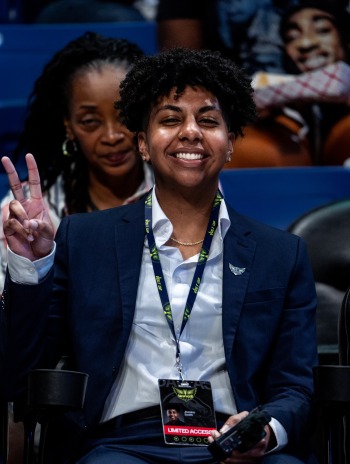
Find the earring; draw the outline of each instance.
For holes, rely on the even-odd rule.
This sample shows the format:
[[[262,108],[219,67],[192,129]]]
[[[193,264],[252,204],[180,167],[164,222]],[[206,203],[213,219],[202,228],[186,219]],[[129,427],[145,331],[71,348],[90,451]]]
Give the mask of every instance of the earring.
[[[64,141],[63,140],[62,148],[62,152],[64,156],[71,157],[77,152],[77,146],[74,140],[70,140],[68,136],[67,135]],[[68,143],[71,142],[73,149],[73,153],[69,152],[68,147]]]
[[[227,160],[225,161],[230,162],[231,161],[231,157],[232,153],[230,150],[227,155]]]

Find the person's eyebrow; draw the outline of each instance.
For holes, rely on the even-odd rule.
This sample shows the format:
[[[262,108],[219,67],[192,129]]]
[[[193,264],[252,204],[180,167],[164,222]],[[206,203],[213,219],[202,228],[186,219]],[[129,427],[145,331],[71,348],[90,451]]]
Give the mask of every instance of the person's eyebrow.
[[[334,22],[334,18],[333,16],[326,13],[315,13],[315,15],[314,15],[310,18],[312,22],[316,22],[324,20],[327,20],[333,23]],[[286,29],[286,33],[290,31],[291,30],[301,30],[300,26],[298,24],[295,20],[289,20],[287,24]]]
[[[160,113],[158,112],[165,110],[169,110],[174,111],[179,113],[183,111],[182,110],[180,107],[174,105],[168,104],[167,104],[160,107],[156,110],[156,113]],[[215,105],[207,105],[202,107],[201,107],[198,112],[200,113],[204,113],[210,111],[216,111],[221,112],[221,109],[219,108]]]
[[[94,110],[98,107],[97,106],[96,104],[83,104],[79,106],[78,109],[83,110]]]
[[[322,20],[328,20],[332,22],[334,22],[335,18],[331,15],[326,13],[318,13],[313,16],[312,17],[312,21],[314,22]]]
[[[181,110],[178,106],[167,104],[157,108],[156,109],[155,113],[159,113],[161,111],[165,110],[169,110],[177,112],[181,112]]]
[[[209,105],[202,107],[199,109],[199,113],[204,113],[210,111],[216,111],[221,112],[221,109],[215,105]]]

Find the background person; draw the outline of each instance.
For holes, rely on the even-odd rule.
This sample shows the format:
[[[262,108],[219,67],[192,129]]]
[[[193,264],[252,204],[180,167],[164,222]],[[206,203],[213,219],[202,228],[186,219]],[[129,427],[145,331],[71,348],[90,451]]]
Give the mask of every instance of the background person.
[[[337,98],[322,101],[304,102],[303,96],[291,91],[291,101],[282,106],[272,104],[262,108],[259,120],[246,129],[246,137],[237,144],[235,157],[227,167],[253,167],[307,165],[342,165],[349,156],[350,136],[350,106],[344,99],[343,103]],[[339,7],[330,0],[304,0],[298,5],[288,10],[282,18],[280,29],[285,49],[285,71],[291,74],[311,73],[339,61],[349,64],[350,18],[345,9]],[[310,86],[322,90],[321,80],[312,85],[311,76],[308,80]]]
[[[136,149],[133,136],[121,122],[113,104],[119,93],[119,84],[128,70],[144,54],[138,46],[123,39],[108,38],[89,32],[70,42],[53,56],[36,82],[29,102],[24,130],[14,156],[18,161],[25,151],[35,151],[43,189],[45,207],[56,230],[64,215],[73,213],[104,209],[135,201],[153,186],[153,174],[151,168],[142,161]],[[7,242],[1,226],[8,216],[8,204],[14,196],[10,191],[1,201],[0,232],[0,291],[2,291],[6,272],[7,258]],[[10,421],[9,464],[22,463],[23,441],[22,424]],[[29,193],[28,183],[24,183],[24,192]]]
[[[291,10],[281,24],[281,34],[285,45],[286,69],[289,72],[301,73],[314,71],[340,61],[350,64],[350,16],[347,11],[340,7],[334,2],[327,0],[316,1],[308,0],[301,3],[299,7]],[[309,130],[308,135],[311,154],[314,164],[327,164],[340,165],[350,156],[350,151],[346,149],[350,144],[350,110],[349,103],[344,100],[343,104],[338,101],[332,102],[317,102],[313,105],[305,105],[301,102],[299,110]]]
[[[44,194],[45,206],[56,230],[62,217],[68,214],[110,208],[135,201],[153,186],[153,175],[150,166],[143,162],[137,152],[132,133],[121,123],[118,112],[112,104],[119,94],[119,84],[132,65],[143,56],[142,50],[136,45],[124,39],[107,38],[89,31],[71,42],[53,56],[36,82],[30,98],[25,126],[17,148],[14,154],[14,159],[18,159],[26,152],[35,152]],[[6,269],[7,259],[6,240],[1,227],[0,254],[1,258],[0,289],[2,290]],[[8,217],[8,203],[14,196],[9,192],[2,201],[0,224]],[[29,192],[27,183],[24,191]]]
[[[10,217],[3,225],[10,249],[9,273],[3,297],[1,340],[11,340],[11,344],[1,344],[0,375],[7,380],[1,387],[7,395],[16,393],[24,381],[26,372],[34,367],[56,365],[63,343],[69,347],[77,369],[89,374],[84,410],[76,425],[82,436],[83,445],[74,461],[80,464],[118,462],[132,464],[144,462],[214,464],[206,447],[166,445],[162,436],[158,384],[159,379],[184,379],[210,382],[219,428],[225,430],[247,415],[249,411],[261,403],[273,418],[266,428],[267,436],[243,457],[246,461],[266,464],[311,462],[307,444],[313,388],[312,369],[317,360],[314,283],[304,244],[300,238],[242,216],[229,207],[218,191],[219,173],[232,154],[236,138],[255,115],[250,79],[220,54],[207,51],[175,50],[137,61],[122,83],[118,106],[129,130],[137,133],[141,156],[155,168],[155,188],[135,204],[87,214],[69,215],[62,220],[56,237],[43,203],[38,172],[32,154],[26,157],[29,172],[30,198],[25,199],[22,189],[15,190],[17,199],[10,203]],[[19,178],[7,157],[1,159],[14,190]],[[241,462],[242,457],[234,452],[227,463]],[[12,324],[5,321],[10,313]],[[49,268],[54,255],[54,268]]]

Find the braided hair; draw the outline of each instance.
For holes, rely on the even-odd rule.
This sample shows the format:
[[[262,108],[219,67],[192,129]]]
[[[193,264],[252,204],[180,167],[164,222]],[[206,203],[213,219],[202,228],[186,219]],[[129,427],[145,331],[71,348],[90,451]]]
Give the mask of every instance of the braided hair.
[[[187,86],[196,86],[203,87],[214,94],[218,100],[223,111],[223,115],[230,130],[236,135],[243,135],[243,127],[255,120],[256,112],[250,78],[229,59],[224,57],[220,52],[205,50],[195,50],[176,48],[151,56],[146,56],[137,63],[127,74],[120,86],[120,100],[115,104],[116,108],[121,110],[121,116],[129,130],[136,133],[146,129],[150,112],[152,108],[161,97],[169,95],[171,89],[175,88],[179,97]]]
[[[61,174],[63,179],[63,186],[68,213],[87,211],[88,193],[88,165],[85,157],[77,144],[77,150],[72,157],[62,155],[62,144],[66,137],[66,132],[63,121],[65,116],[68,116],[72,82],[77,73],[99,69],[106,64],[110,64],[124,68],[126,72],[143,54],[142,50],[136,45],[124,39],[108,38],[92,32],[87,32],[71,41],[63,48],[57,52],[45,66],[41,75],[36,81],[32,92],[29,98],[25,125],[14,153],[14,161],[28,151],[34,154],[38,165],[43,191],[47,192]]]

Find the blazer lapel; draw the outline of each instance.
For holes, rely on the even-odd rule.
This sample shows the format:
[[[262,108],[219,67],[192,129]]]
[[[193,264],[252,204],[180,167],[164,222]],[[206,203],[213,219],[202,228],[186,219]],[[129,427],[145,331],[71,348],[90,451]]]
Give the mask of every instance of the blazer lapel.
[[[132,210],[128,210],[122,220],[119,220],[115,227],[115,236],[117,252],[118,270],[123,312],[124,332],[124,336],[128,337],[130,332],[134,315],[142,257],[145,235],[144,209],[144,203],[140,200]]]
[[[241,226],[242,222],[239,215],[229,209],[231,222],[231,226],[224,239],[223,280],[223,332],[225,356],[227,361],[231,358],[234,339],[241,311],[244,301],[250,276],[252,261],[254,256],[256,244],[255,241],[249,238],[250,233],[248,229]],[[227,366],[230,373],[230,366],[228,361]]]

